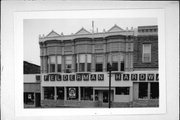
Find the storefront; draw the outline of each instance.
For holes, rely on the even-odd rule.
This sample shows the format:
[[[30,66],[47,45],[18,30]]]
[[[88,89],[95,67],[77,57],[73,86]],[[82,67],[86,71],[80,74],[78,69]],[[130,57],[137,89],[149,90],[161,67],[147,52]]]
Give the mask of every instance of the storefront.
[[[81,72],[81,76],[78,74],[71,73],[66,75],[64,74],[56,74],[44,75],[44,81],[43,79],[41,83],[42,91],[41,100],[43,101],[44,100],[43,104],[47,106],[45,102],[46,100],[59,101],[64,102],[59,105],[56,106],[60,106],[62,105],[69,106],[63,101],[69,101],[73,102],[74,101],[78,102],[77,107],[82,107],[80,102],[91,102],[95,107],[97,104],[97,102],[101,103],[101,107],[106,106],[109,102],[109,77],[108,73],[89,73],[89,76],[83,79],[83,75]],[[133,101],[148,100],[158,100],[159,96],[159,86],[158,73],[153,71],[152,71],[145,72],[131,72],[121,73],[115,72],[117,73],[112,73],[111,84],[111,92],[110,99],[112,103],[112,104],[129,103],[129,106]],[[59,80],[59,76],[67,76],[63,79]],[[70,76],[73,76],[73,74],[75,79],[72,81]],[[90,79],[92,75],[93,76],[97,79]],[[80,81],[78,78],[82,78]],[[92,106],[88,106],[86,107],[90,107]],[[100,78],[97,77],[100,76]]]

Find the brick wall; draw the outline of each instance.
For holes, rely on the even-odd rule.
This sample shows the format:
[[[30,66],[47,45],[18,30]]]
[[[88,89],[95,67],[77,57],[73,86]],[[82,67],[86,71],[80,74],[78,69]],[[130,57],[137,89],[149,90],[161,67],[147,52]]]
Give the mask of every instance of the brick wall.
[[[133,65],[135,69],[138,68],[158,68],[158,36],[137,36],[137,37],[134,41],[134,61]],[[142,60],[142,50],[143,44],[145,44],[146,43],[151,44],[151,62],[149,63],[143,63]]]

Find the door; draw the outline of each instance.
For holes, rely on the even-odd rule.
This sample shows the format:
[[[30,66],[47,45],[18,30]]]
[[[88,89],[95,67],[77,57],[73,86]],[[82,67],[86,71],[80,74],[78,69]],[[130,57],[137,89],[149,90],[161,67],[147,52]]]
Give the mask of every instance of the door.
[[[41,99],[40,93],[35,93],[35,103],[36,107],[40,107],[41,105],[41,104],[40,101],[41,103],[40,99],[41,101],[40,97]]]
[[[108,97],[109,99],[108,95],[108,91],[103,91],[103,101],[104,103],[108,103]]]

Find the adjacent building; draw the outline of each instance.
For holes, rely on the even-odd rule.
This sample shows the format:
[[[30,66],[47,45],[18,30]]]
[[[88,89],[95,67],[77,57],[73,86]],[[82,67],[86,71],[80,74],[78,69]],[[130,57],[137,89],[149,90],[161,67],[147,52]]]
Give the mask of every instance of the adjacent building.
[[[40,85],[41,81],[40,83],[41,78],[40,73],[40,66],[30,63],[26,61],[24,61],[24,108],[32,108],[39,107],[41,106],[40,99],[41,101],[40,97],[41,93],[40,92]]]
[[[40,86],[41,94],[41,106],[44,107],[108,107],[109,87],[109,72],[107,67],[109,63],[112,67],[110,101],[111,99],[111,107],[136,107],[143,106],[147,107],[150,106],[157,107],[158,105],[159,92],[158,69],[158,26],[140,26],[136,29],[125,30],[116,25],[107,31],[99,32],[90,32],[83,28],[74,34],[68,35],[59,34],[52,30],[48,35],[39,37],[41,65],[41,82]]]

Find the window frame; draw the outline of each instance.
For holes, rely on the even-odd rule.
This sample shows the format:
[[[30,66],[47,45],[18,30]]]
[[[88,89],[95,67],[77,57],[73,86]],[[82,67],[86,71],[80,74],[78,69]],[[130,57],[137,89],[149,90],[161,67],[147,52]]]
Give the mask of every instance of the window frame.
[[[153,46],[149,43],[144,43],[142,46],[142,62],[145,63],[150,63],[151,62],[151,58],[152,48],[151,46]],[[145,53],[145,45],[149,45],[150,49],[150,52],[149,53]],[[150,59],[146,61],[145,58],[145,54],[148,54],[149,58]]]

